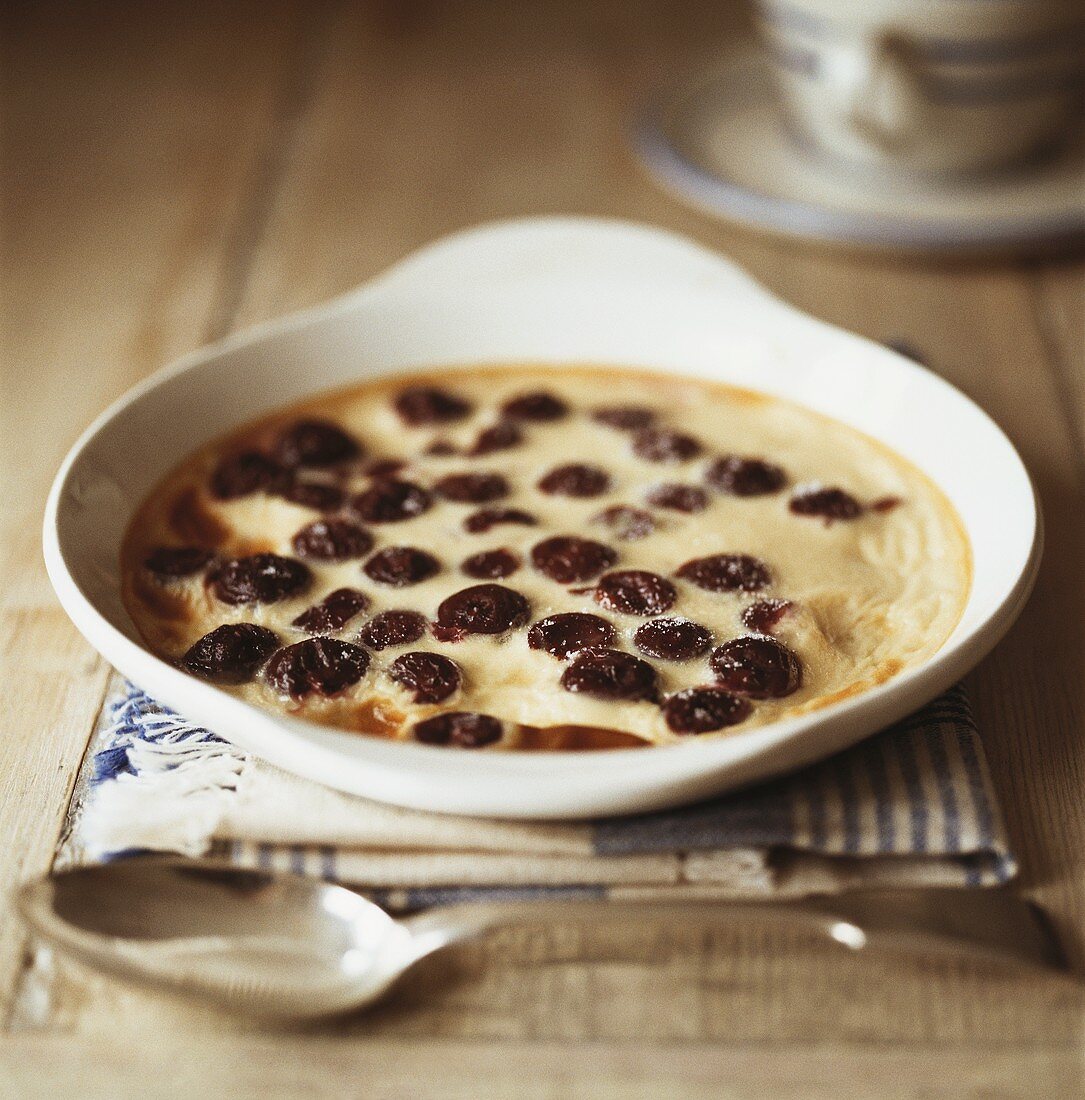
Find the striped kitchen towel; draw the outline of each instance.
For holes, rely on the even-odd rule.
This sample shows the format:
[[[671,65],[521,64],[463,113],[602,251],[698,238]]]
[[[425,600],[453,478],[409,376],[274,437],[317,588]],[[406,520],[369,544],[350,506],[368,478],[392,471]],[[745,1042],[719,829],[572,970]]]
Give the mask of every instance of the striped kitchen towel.
[[[569,892],[612,896],[721,897],[792,896],[872,885],[993,885],[1007,881],[1016,871],[966,695],[956,687],[907,720],[845,752],[784,779],[680,809],[583,823],[539,823],[450,817],[401,809],[349,796],[278,771],[156,704],[130,686],[108,706],[82,789],[69,843],[69,860],[95,860],[146,849],[221,856],[243,866],[290,869],[360,886],[392,906],[409,907],[474,897]]]

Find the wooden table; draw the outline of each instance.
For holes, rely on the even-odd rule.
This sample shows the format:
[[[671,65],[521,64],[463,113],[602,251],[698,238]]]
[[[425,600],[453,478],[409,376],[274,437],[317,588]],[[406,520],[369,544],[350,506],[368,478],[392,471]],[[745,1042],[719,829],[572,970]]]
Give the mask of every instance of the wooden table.
[[[931,262],[835,253],[748,235],[686,210],[656,191],[634,164],[623,137],[632,106],[657,80],[704,62],[745,27],[726,4],[307,4],[278,0],[229,4],[187,3],[9,6],[4,17],[4,308],[1,647],[3,651],[0,894],[48,868],[62,832],[75,774],[112,674],[77,635],[52,596],[40,560],[38,525],[45,489],[73,437],[105,404],[158,365],[223,334],[341,293],[432,238],[485,219],[552,212],[618,215],[676,229],[726,253],[802,309],[877,339],[903,337],[1000,422],[1021,449],[1043,497],[1049,542],[1038,590],[1018,625],[969,681],[1022,868],[1021,887],[1045,906],[1078,975],[1085,973],[1085,273],[1081,263]],[[22,931],[6,911],[0,924],[0,997],[9,1033],[0,1040],[0,1094],[7,1096],[345,1093],[558,1096],[1074,1095],[1081,1084],[1084,999],[1076,982],[986,975],[963,965],[850,963],[801,943],[651,926],[631,940],[566,928],[512,932],[434,963],[378,1013],[311,1031],[280,1031],[141,996],[40,956],[32,966]]]

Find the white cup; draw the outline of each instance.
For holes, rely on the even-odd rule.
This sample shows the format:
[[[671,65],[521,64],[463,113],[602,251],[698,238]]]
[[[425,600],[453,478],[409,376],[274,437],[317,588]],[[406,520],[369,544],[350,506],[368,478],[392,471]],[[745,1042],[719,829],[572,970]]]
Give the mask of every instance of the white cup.
[[[1085,0],[755,0],[757,19],[783,103],[796,133],[822,152],[850,165],[926,174],[969,174],[993,170],[1036,157],[1068,137],[1085,117]]]

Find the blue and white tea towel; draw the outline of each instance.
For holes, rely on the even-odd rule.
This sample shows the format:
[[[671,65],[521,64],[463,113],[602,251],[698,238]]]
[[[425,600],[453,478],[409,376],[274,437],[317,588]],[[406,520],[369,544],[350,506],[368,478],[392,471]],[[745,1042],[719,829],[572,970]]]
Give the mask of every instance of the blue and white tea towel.
[[[318,875],[376,891],[391,905],[413,906],[469,897],[562,891],[627,897],[790,896],[870,885],[994,885],[1008,880],[1016,871],[987,771],[980,740],[963,689],[954,689],[902,723],[819,765],[756,788],[676,810],[583,823],[526,823],[434,815],[392,807],[336,792],[277,770],[166,710],[131,686],[111,702],[97,738],[70,844],[70,857],[88,861],[146,849],[220,855],[244,866],[281,868]]]

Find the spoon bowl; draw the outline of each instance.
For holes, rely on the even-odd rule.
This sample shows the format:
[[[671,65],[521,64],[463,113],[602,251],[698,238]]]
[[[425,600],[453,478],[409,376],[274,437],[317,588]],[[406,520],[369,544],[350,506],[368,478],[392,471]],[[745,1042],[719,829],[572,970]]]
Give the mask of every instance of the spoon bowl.
[[[40,935],[85,963],[112,974],[214,1001],[245,1012],[293,1018],[333,1014],[363,1005],[379,996],[413,960],[411,933],[378,906],[342,886],[309,879],[171,858],[149,857],[75,869],[28,884],[18,895],[21,915]]]

